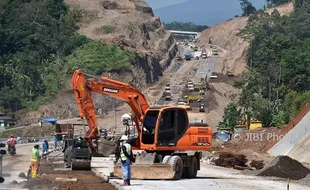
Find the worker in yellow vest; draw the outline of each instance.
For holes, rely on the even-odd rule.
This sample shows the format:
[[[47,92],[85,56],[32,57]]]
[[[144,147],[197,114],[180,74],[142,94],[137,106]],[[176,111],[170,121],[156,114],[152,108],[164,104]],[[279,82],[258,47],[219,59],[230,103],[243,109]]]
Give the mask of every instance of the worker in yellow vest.
[[[39,145],[35,145],[33,149],[32,147],[31,158],[31,178],[36,178],[38,174],[39,164],[40,160],[39,151]]]
[[[126,135],[122,135],[121,140],[120,138],[121,144],[121,150],[120,154],[122,170],[124,183],[123,185],[132,185],[130,184],[131,174],[131,166],[130,168],[131,162],[134,162],[134,159],[133,154],[131,149],[131,145],[126,141],[128,141],[128,137]]]

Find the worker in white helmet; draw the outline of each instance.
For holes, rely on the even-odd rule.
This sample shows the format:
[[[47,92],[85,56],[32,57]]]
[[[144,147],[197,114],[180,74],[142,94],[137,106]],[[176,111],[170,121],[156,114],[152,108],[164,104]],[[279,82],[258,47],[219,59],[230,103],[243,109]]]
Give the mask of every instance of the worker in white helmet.
[[[134,162],[134,159],[133,154],[131,149],[131,145],[128,142],[128,138],[126,135],[122,135],[121,140],[120,138],[121,144],[121,150],[120,154],[122,169],[123,175],[124,185],[132,185],[130,184],[131,174],[131,166],[130,168],[131,162]]]

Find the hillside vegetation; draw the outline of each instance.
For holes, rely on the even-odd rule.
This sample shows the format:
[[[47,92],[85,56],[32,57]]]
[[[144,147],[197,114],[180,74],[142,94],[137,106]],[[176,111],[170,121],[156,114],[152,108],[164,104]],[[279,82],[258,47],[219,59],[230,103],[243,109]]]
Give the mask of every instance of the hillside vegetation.
[[[174,21],[175,22],[168,23],[164,23],[165,28],[168,30],[174,30],[187,31],[200,32],[208,28],[210,28],[206,25],[198,25],[191,22],[186,22],[186,23]]]
[[[99,75],[105,71],[117,71],[129,68],[134,61],[138,58],[138,55],[121,49],[113,45],[107,45],[91,40],[84,36],[76,32],[79,28],[77,24],[81,18],[78,9],[70,9],[64,4],[63,0],[45,0],[41,1],[29,0],[4,0],[0,2],[0,37],[1,41],[0,54],[0,73],[1,77],[0,84],[0,110],[14,113],[12,112],[25,108],[36,108],[41,104],[45,103],[49,98],[57,94],[63,87],[74,69],[80,68],[86,70],[91,73]]]
[[[249,17],[247,26],[240,31],[239,35],[250,41],[250,47],[247,54],[247,61],[248,71],[241,81],[237,82],[236,85],[242,92],[236,105],[241,107],[245,113],[262,121],[264,126],[281,126],[287,123],[310,98],[310,34],[310,8],[309,1],[301,1],[294,4],[295,8],[294,12],[288,16],[280,16],[279,12],[275,9],[271,15],[262,11],[257,12]]]

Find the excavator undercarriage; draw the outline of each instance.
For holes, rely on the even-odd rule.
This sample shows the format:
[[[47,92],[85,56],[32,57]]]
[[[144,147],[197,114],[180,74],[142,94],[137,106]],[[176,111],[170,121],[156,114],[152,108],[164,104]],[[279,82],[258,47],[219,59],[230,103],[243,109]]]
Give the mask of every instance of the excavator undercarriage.
[[[200,169],[200,165],[201,153],[197,152],[183,153],[174,154],[163,156],[156,153],[149,153],[143,152],[137,155],[136,160],[131,166],[131,178],[136,179],[172,179],[177,180],[183,178],[195,178],[199,169]],[[116,177],[122,178],[121,164],[117,163],[114,167],[114,171],[113,175]]]

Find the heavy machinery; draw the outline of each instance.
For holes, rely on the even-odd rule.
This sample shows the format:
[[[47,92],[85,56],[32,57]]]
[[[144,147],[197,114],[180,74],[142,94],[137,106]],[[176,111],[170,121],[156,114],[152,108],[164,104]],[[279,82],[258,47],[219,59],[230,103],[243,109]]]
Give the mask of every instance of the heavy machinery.
[[[201,151],[210,150],[212,139],[212,128],[203,123],[189,123],[187,111],[181,107],[175,106],[151,107],[146,98],[140,91],[126,83],[110,79],[106,77],[98,78],[94,76],[86,74],[81,70],[76,70],[73,75],[72,80],[72,86],[75,94],[81,118],[86,118],[89,128],[85,137],[88,141],[88,145],[93,156],[107,156],[107,153],[112,153],[115,147],[111,145],[117,143],[102,141],[100,138],[91,92],[95,92],[121,100],[127,103],[131,108],[133,112],[132,117],[139,135],[134,139],[130,139],[133,150],[138,152],[135,157],[135,163],[131,165],[132,178],[141,179],[180,179],[182,176],[191,178],[196,177],[197,172],[200,168]],[[114,175],[117,177],[122,177],[120,164],[114,165]]]
[[[172,97],[171,92],[172,91],[165,91],[164,94],[165,101],[170,101]]]
[[[73,140],[70,146],[65,150],[64,157],[64,163],[66,168],[70,168],[73,170],[90,170],[91,168],[91,153],[88,147],[88,145],[87,141],[83,138],[79,138],[81,137],[73,139]]]

